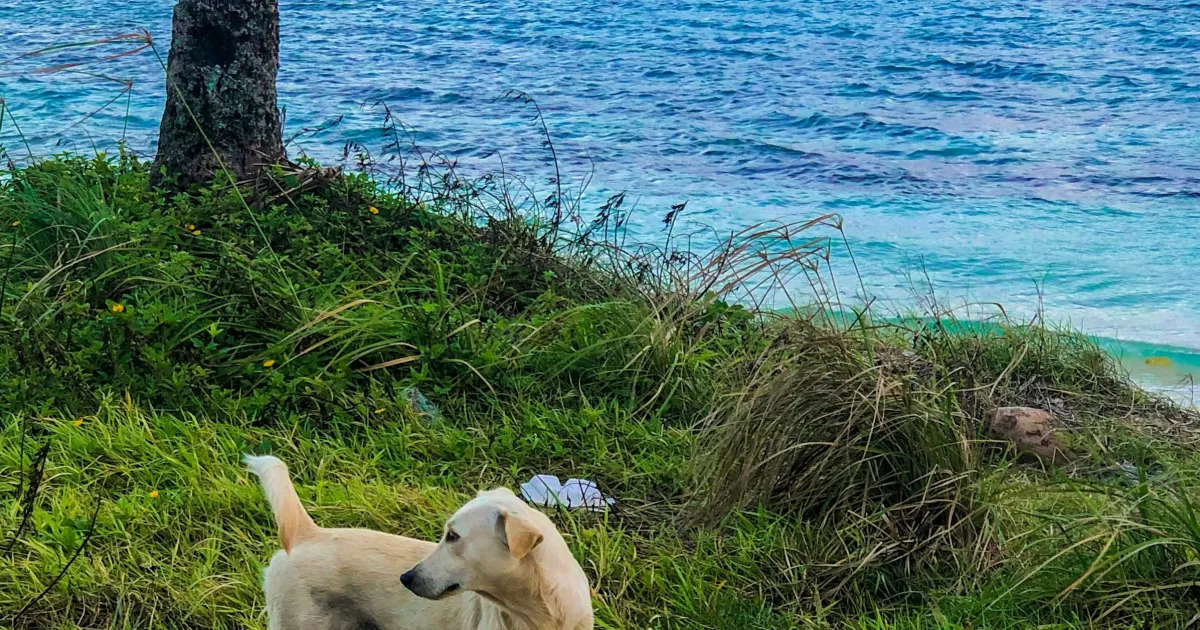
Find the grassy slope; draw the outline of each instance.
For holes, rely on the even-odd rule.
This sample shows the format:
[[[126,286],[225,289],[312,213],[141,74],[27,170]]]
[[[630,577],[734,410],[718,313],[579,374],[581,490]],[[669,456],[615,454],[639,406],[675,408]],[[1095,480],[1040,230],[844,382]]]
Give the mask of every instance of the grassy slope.
[[[617,252],[592,242],[553,252],[545,233],[503,212],[484,217],[479,200],[449,187],[421,197],[381,194],[367,178],[316,178],[310,173],[279,174],[288,194],[251,210],[230,191],[210,190],[168,201],[146,188],[144,170],[134,162],[66,158],[11,173],[0,196],[5,284],[0,321],[0,478],[25,492],[5,493],[0,517],[0,625],[22,627],[264,627],[257,573],[274,549],[273,527],[259,490],[236,464],[240,452],[272,450],[291,463],[302,495],[318,522],[434,536],[444,518],[474,490],[544,472],[591,478],[622,501],[611,515],[555,514],[595,585],[599,628],[761,628],[850,624],[863,627],[1025,627],[1032,623],[1172,627],[1194,614],[1200,527],[1190,509],[1200,459],[1178,444],[1196,418],[1138,391],[1086,339],[1037,327],[958,335],[937,327],[850,326],[732,309],[711,295],[683,294],[683,280],[710,279],[716,287],[754,277],[754,247],[681,262]],[[1073,426],[1072,440],[1085,456],[1069,470],[1046,473],[1010,464],[981,438],[980,419],[991,405],[1026,403],[1050,406]],[[87,536],[97,499],[97,523],[81,556],[44,598],[36,599]],[[420,414],[408,400],[413,386],[440,407],[440,418]],[[1130,482],[1112,464],[1131,460],[1154,476]],[[35,496],[29,525],[16,538],[24,497]],[[43,464],[34,496],[23,479]]]

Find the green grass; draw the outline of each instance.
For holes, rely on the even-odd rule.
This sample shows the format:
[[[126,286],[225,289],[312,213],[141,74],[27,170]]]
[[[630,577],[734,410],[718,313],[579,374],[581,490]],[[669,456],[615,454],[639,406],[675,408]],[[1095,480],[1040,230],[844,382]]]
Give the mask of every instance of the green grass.
[[[0,545],[0,628],[265,628],[258,573],[276,547],[274,529],[259,488],[237,463],[242,452],[274,452],[290,463],[301,495],[317,522],[434,537],[443,519],[477,489],[518,483],[539,472],[591,478],[620,502],[610,514],[553,513],[594,585],[598,628],[870,628],[1176,627],[1190,621],[1200,601],[1200,527],[1194,514],[1200,457],[1172,437],[1197,415],[1141,391],[1087,337],[1041,325],[953,326],[942,313],[907,319],[825,317],[846,310],[818,280],[806,302],[783,314],[733,304],[799,269],[820,275],[835,216],[796,226],[757,226],[709,253],[617,248],[611,212],[585,236],[571,236],[489,189],[431,177],[419,187],[382,188],[369,177],[288,168],[275,172],[276,189],[246,191],[249,204],[219,185],[169,198],[148,187],[145,166],[124,155],[91,159],[63,156],[5,172],[0,179],[0,272]],[[1012,403],[1048,407],[1065,426],[1077,461],[1060,471],[1018,464],[983,432],[987,410]],[[410,402],[417,390],[441,411],[428,416]],[[1147,474],[1131,480],[1119,464],[1129,461]]]

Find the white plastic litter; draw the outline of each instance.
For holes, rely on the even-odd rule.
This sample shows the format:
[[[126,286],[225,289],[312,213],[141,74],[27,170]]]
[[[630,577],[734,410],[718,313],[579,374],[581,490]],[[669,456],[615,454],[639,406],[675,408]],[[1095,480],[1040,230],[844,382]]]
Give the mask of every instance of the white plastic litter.
[[[538,474],[520,486],[521,494],[525,500],[536,505],[549,506],[559,506],[573,509],[602,510],[616,503],[614,498],[604,496],[593,481],[581,479],[569,479],[563,484],[556,475]]]

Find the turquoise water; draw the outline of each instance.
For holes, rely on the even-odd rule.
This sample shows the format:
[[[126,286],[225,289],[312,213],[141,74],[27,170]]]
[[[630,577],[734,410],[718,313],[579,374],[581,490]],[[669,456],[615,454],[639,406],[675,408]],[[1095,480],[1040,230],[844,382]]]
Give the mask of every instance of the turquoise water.
[[[763,220],[796,220],[831,211],[841,213],[870,295],[899,310],[916,303],[928,276],[944,302],[995,301],[1019,317],[1043,309],[1048,317],[1101,336],[1183,349],[1200,348],[1200,226],[1200,2],[860,0],[731,0],[679,3],[650,0],[324,2],[281,0],[282,62],[279,87],[290,133],[342,116],[341,123],[298,140],[290,150],[337,162],[347,139],[382,147],[380,99],[416,130],[419,143],[454,157],[471,173],[504,168],[546,190],[550,159],[525,108],[497,99],[512,88],[534,95],[544,112],[569,184],[594,173],[589,202],[626,189],[637,202],[630,238],[661,239],[661,219],[671,204],[688,201],[681,230],[708,224],[723,233]],[[19,59],[0,66],[0,90],[35,152],[110,146],[124,134],[135,149],[152,153],[163,96],[162,72],[152,54],[140,53],[88,67],[89,74],[33,74],[39,67],[128,50],[128,44]],[[146,28],[166,51],[171,2],[143,0],[0,0],[0,59],[46,46]],[[93,113],[120,92],[120,85],[98,75],[133,81],[133,94]],[[13,155],[25,150],[7,123],[0,139]]]

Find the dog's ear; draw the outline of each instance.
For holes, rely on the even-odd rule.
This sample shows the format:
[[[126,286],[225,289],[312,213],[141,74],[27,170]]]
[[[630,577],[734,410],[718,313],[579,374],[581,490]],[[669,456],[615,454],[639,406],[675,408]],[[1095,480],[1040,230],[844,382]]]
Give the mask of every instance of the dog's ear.
[[[521,515],[515,514],[506,510],[501,510],[498,519],[498,533],[505,545],[510,551],[514,558],[521,560],[543,541],[543,535],[533,522]]]

